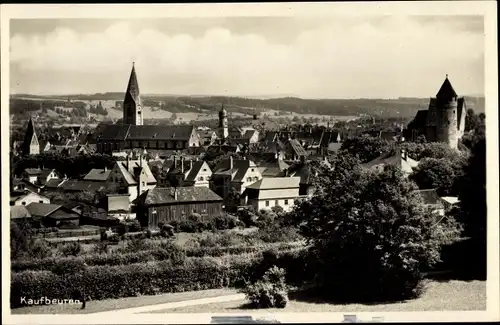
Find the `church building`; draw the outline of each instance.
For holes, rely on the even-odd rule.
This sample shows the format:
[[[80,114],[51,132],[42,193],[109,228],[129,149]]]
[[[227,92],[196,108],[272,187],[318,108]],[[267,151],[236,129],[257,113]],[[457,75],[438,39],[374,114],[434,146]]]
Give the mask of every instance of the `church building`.
[[[115,151],[121,151],[129,149],[146,149],[149,151],[159,150],[164,151],[191,150],[200,147],[200,139],[194,125],[143,125],[143,109],[135,67],[133,64],[123,104],[123,120],[121,124],[117,124],[109,125],[101,131],[97,138],[97,152],[110,154]]]

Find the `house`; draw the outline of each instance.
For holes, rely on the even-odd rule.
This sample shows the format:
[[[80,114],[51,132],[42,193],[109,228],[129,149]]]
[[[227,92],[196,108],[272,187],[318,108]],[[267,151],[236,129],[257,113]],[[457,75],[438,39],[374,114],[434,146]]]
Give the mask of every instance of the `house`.
[[[102,191],[108,188],[109,185],[105,183],[72,179],[67,179],[57,184],[55,188],[53,188],[54,184],[52,183],[50,184],[52,190],[55,190],[67,192],[89,192],[94,193],[92,192]]]
[[[26,190],[24,191],[12,192],[10,198],[10,206],[26,206],[34,202],[39,203],[49,204],[50,203],[50,199],[41,195],[37,193],[34,193]]]
[[[28,191],[35,193],[39,193],[40,192],[40,188],[34,184],[31,183],[24,179],[14,178],[12,180],[12,184],[11,191],[17,192],[21,192]]]
[[[445,214],[445,207],[442,200],[437,193],[435,189],[422,189],[424,190],[420,190],[416,191],[422,198],[424,206],[432,209],[431,210],[431,211],[439,216],[444,216]]]
[[[111,170],[109,170],[106,168],[102,169],[92,169],[88,174],[84,176],[83,180],[85,181],[100,182],[107,182],[109,179],[111,174]]]
[[[211,145],[215,142],[217,138],[217,134],[216,132],[209,129],[208,130],[202,129],[204,130],[197,130],[198,135],[200,139],[200,143],[202,146]]]
[[[147,162],[144,156],[142,156],[136,160],[131,160],[128,156],[125,161],[117,161],[110,174],[109,183],[114,185],[118,190],[119,192],[123,191],[129,194],[129,198],[130,202],[134,201],[138,196],[150,189],[156,187],[157,182],[151,171]]]
[[[14,205],[16,206],[10,206],[10,220],[16,222],[30,220],[31,222],[32,217],[31,215],[25,206]]]
[[[216,193],[225,199],[228,197],[229,193],[234,190],[241,195],[247,186],[261,179],[262,175],[257,166],[253,161],[247,159],[237,160],[232,157],[230,157],[221,161],[214,167],[210,188]]]
[[[341,146],[341,137],[340,132],[334,131],[324,131],[321,137],[319,146],[317,150],[318,154],[324,155],[329,153],[330,152],[335,152],[339,150]]]
[[[258,131],[252,128],[243,128],[244,131],[243,138],[247,139],[249,144],[251,144],[259,142],[259,136],[260,138],[259,131]]]
[[[103,204],[104,208],[107,212],[108,215],[116,218],[120,220],[129,219],[133,219],[136,217],[135,213],[131,213],[130,205],[129,194],[107,194],[104,200]]]
[[[293,177],[300,177],[299,188],[299,195],[305,197],[310,197],[314,192],[313,181],[312,183],[313,170],[311,164],[308,162],[298,162],[292,165],[291,165],[288,171],[288,175],[286,176]]]
[[[300,177],[275,177],[273,178],[264,178],[246,187],[246,189],[242,196],[245,204],[250,205],[257,211],[260,211],[261,209],[268,210],[275,206],[280,206],[286,211],[290,211],[292,208],[295,202],[301,198],[299,193],[300,183]]]
[[[255,162],[259,170],[263,177],[281,177],[288,176],[287,173],[290,165],[285,162],[281,153],[274,154],[270,153],[264,153],[260,154],[251,154],[248,158]]]
[[[403,149],[397,150],[393,153],[384,154],[367,163],[362,165],[364,168],[379,171],[383,171],[386,165],[392,165],[397,167],[402,170],[405,175],[408,176],[413,172],[413,169],[417,167],[419,162],[408,157],[407,152]]]
[[[37,185],[44,187],[47,183],[48,182],[52,180],[60,180],[60,176],[59,175],[56,171],[55,169],[42,169],[40,172],[40,173],[37,180]]]
[[[457,198],[459,197],[448,196],[444,196],[446,197],[441,197],[441,199],[443,202],[445,212],[451,211],[454,207],[457,207],[460,202],[461,201]]]
[[[212,171],[206,162],[199,160],[187,159],[183,156],[180,157],[174,156],[170,159],[165,161],[162,168],[167,174],[167,180],[174,186],[184,186],[209,187],[209,181],[212,175]]]
[[[66,209],[62,205],[54,204],[35,203],[31,203],[26,207],[31,216],[34,217],[41,218],[45,226],[52,227],[60,227],[66,224],[70,224],[74,226],[78,226],[80,219],[80,215],[74,211]]]
[[[165,223],[175,220],[179,221],[184,220],[192,213],[197,213],[211,217],[222,214],[223,204],[223,199],[207,187],[185,187],[171,188],[156,188],[149,190],[141,195],[136,201],[137,211],[137,218],[142,226],[154,229],[159,227],[159,223]]]
[[[30,183],[35,184],[36,184],[41,173],[41,169],[39,168],[26,168],[22,174],[22,178]]]
[[[286,142],[285,147],[285,159],[290,160],[297,160],[304,161],[308,155],[301,143],[296,139],[290,139]]]

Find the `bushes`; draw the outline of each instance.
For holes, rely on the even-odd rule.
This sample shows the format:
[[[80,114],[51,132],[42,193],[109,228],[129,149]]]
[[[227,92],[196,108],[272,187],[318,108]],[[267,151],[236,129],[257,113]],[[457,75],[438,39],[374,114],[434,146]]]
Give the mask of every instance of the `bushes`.
[[[266,271],[262,279],[253,284],[248,285],[243,291],[253,307],[260,308],[285,308],[288,301],[288,288],[285,282],[285,270],[274,266]]]
[[[61,277],[54,273],[46,271],[29,271],[18,273],[13,273],[11,279],[11,308],[20,307],[21,297],[37,297],[46,296],[55,299],[64,299],[70,297],[70,294],[80,287],[95,300],[112,299],[142,295],[151,295],[162,293],[221,288],[233,284],[238,271],[232,271],[229,267],[221,265],[212,259],[206,258],[204,259],[191,259],[183,265],[174,265],[168,262],[164,262],[152,264],[137,264],[114,266],[101,266],[89,267],[84,273],[76,274],[70,274],[65,278]]]
[[[230,215],[225,214],[218,216],[214,217],[211,221],[211,223],[215,229],[220,230],[225,230],[232,229],[238,227],[244,227],[245,225],[239,220],[235,217]]]
[[[59,247],[59,251],[61,252],[63,256],[78,256],[82,251],[82,247],[80,243],[78,242],[69,242],[71,243],[66,243]]]
[[[45,240],[35,239],[36,240],[31,240],[29,244],[28,245],[28,253],[31,257],[35,258],[39,258],[41,259],[46,258],[52,256],[52,251],[49,245]]]

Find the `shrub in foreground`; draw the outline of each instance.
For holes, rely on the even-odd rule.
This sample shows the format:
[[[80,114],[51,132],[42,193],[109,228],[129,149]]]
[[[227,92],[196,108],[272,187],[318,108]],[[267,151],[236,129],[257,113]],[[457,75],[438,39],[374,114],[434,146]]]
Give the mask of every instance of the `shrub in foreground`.
[[[252,306],[256,308],[285,308],[288,301],[288,288],[285,281],[285,270],[274,266],[267,271],[266,271],[262,279],[253,284],[248,285],[243,291]]]

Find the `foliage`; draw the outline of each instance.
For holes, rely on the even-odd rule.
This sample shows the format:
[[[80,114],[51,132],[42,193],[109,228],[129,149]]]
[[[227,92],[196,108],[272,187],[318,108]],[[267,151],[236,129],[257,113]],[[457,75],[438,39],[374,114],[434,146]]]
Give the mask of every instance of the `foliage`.
[[[256,225],[257,220],[257,216],[253,207],[249,206],[250,207],[245,207],[238,209],[237,214],[238,219],[245,224],[246,227],[251,227]]]
[[[96,254],[105,254],[109,253],[109,245],[106,243],[101,242],[96,244],[95,244],[92,249],[92,252]]]
[[[28,250],[30,257],[35,258],[46,258],[52,256],[52,251],[49,245],[45,240],[37,239],[31,239],[29,242],[28,246]]]
[[[225,230],[232,229],[238,227],[244,227],[244,224],[235,217],[231,215],[227,214],[222,214],[218,216],[215,216],[211,221],[211,223],[215,229],[220,230]]]
[[[370,161],[376,158],[382,154],[388,151],[388,142],[379,138],[372,137],[366,136],[359,136],[354,138],[348,138],[342,143],[341,150],[345,151],[354,156],[358,156],[362,164]]]
[[[65,278],[49,271],[27,271],[11,274],[11,308],[20,307],[21,297],[37,297],[46,296],[55,299],[64,299],[77,289],[81,289],[94,300],[111,299],[144,295],[152,295],[163,293],[210,289],[220,288],[234,285],[244,271],[252,261],[231,265],[223,265],[210,258],[204,258],[198,259],[194,258],[181,265],[174,265],[168,261],[149,264],[142,263],[137,264],[110,266],[98,266],[90,267],[82,274],[73,274],[69,273]]]
[[[472,154],[465,169],[464,175],[461,180],[462,185],[461,190],[458,196],[460,201],[461,212],[460,219],[464,225],[464,235],[471,238],[476,248],[474,252],[470,257],[476,263],[478,276],[483,277],[486,275],[486,223],[487,214],[486,193],[486,142],[484,138],[476,143],[472,150]]]
[[[253,307],[260,308],[285,308],[288,302],[288,288],[285,282],[285,270],[274,266],[264,273],[264,275],[262,279],[253,284],[248,285],[243,291]]]
[[[451,161],[447,159],[424,158],[419,163],[418,167],[414,169],[414,170],[410,177],[421,189],[435,189],[440,196],[447,196],[454,195],[454,189],[456,189],[455,183],[458,181]]]
[[[382,173],[366,172],[357,167],[335,168],[320,186],[323,186],[310,200],[301,202],[294,207],[292,219],[300,226],[301,232],[312,246],[311,253],[319,257],[317,280],[327,295],[339,295],[340,299],[359,301],[364,300],[393,300],[413,298],[419,295],[422,276],[420,272],[423,266],[432,265],[439,261],[439,251],[445,237],[456,236],[459,231],[445,219],[436,227],[436,219],[429,210],[423,207],[421,199],[415,191],[416,186],[405,178],[400,170],[390,166]]]
[[[78,242],[69,242],[71,243],[66,243],[61,246],[60,247],[59,249],[63,256],[78,256],[82,251],[82,247],[80,243]]]
[[[25,255],[28,251],[28,240],[25,234],[16,222],[10,222],[10,239],[11,259],[16,259],[21,257]]]

